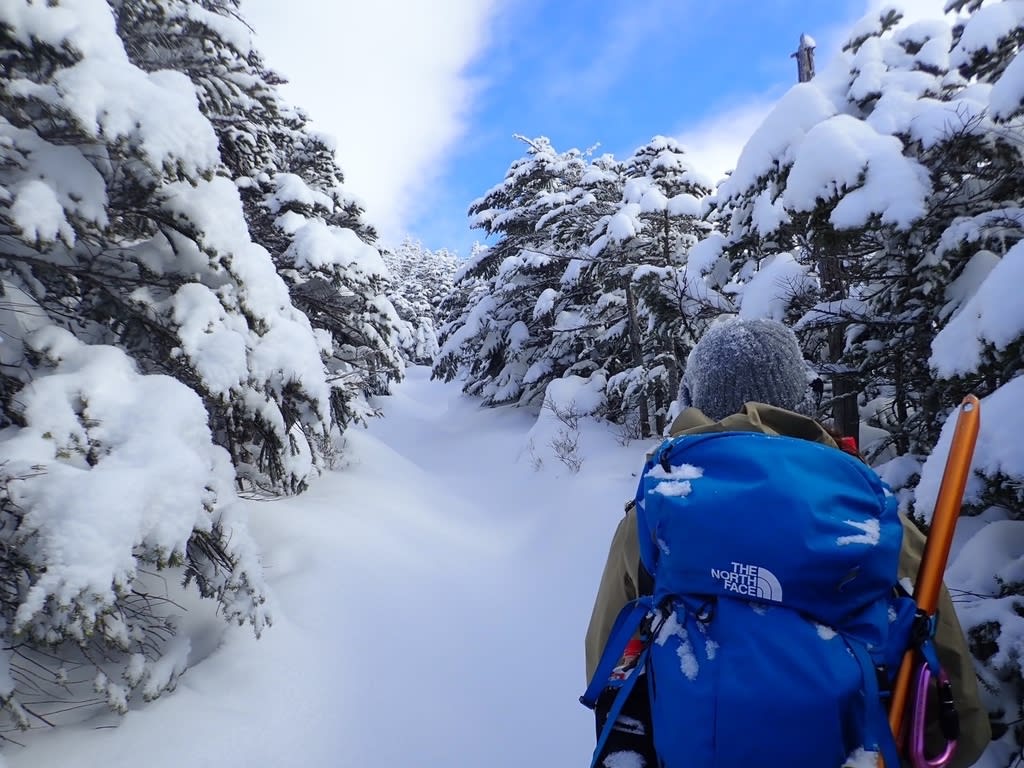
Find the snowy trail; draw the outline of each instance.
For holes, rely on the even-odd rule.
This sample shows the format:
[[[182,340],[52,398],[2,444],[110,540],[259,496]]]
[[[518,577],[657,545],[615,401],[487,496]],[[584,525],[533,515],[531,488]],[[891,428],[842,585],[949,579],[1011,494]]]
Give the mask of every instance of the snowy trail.
[[[460,395],[457,385],[430,381],[427,369],[413,368],[393,396],[379,401],[386,417],[349,433],[351,464],[324,477],[299,498],[251,504],[254,532],[263,547],[268,578],[276,597],[275,623],[258,642],[243,628],[228,628],[217,651],[194,665],[174,693],[128,714],[115,728],[98,728],[116,722],[107,716],[63,731],[29,735],[27,750],[4,750],[10,765],[136,766],[144,753],[146,766],[356,766],[361,767],[574,765],[586,761],[592,742],[592,719],[576,700],[583,687],[582,638],[609,536],[633,483],[642,446],[619,447],[610,432],[586,426],[581,443],[586,460],[581,473],[571,474],[549,457],[539,472],[524,449],[535,417],[520,409],[483,409]],[[188,618],[197,637],[214,625],[200,613]]]
[[[536,473],[524,449],[534,416],[517,409],[486,410],[460,395],[457,387],[429,381],[425,371],[418,368],[384,405],[386,417],[369,430],[386,447],[379,458],[397,468],[417,519],[429,519],[429,527],[409,532],[409,549],[422,555],[421,567],[398,570],[377,582],[369,601],[384,600],[383,611],[370,606],[371,615],[393,617],[394,631],[363,639],[368,657],[393,659],[398,674],[359,680],[367,686],[356,697],[374,703],[379,717],[363,718],[370,723],[392,721],[397,739],[363,743],[355,764],[376,765],[476,766],[573,765],[586,758],[592,738],[592,721],[576,700],[582,689],[582,638],[599,569],[607,548],[608,525],[595,524],[596,541],[579,529],[586,504],[571,505],[571,499],[581,494],[582,476]],[[604,508],[613,523],[621,504],[621,491]],[[370,519],[398,512],[375,510]],[[387,606],[405,605],[405,611],[390,611]],[[405,560],[404,549],[393,561]]]

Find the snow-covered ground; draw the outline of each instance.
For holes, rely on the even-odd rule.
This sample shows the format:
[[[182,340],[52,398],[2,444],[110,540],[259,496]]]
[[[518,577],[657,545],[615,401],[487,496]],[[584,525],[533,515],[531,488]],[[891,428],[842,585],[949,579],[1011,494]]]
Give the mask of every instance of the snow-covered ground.
[[[169,767],[351,766],[357,768],[556,765],[584,765],[594,742],[592,717],[576,700],[584,687],[583,637],[610,535],[634,486],[647,444],[621,445],[613,429],[581,423],[582,470],[573,474],[547,446],[558,427],[522,409],[482,409],[460,394],[458,385],[430,381],[428,368],[412,368],[393,396],[379,400],[386,417],[349,433],[348,464],[314,482],[312,490],[294,499],[248,503],[274,598],[274,625],[257,641],[247,628],[225,627],[205,605],[193,606],[181,625],[191,644],[190,667],[175,691],[120,718],[103,714],[75,726],[10,735],[27,746],[6,745],[2,754],[11,768],[46,766]]]

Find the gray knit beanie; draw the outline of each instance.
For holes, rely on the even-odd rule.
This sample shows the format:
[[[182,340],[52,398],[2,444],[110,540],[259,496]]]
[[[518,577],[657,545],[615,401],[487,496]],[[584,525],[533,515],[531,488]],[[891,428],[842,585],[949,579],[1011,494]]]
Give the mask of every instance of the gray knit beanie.
[[[696,407],[713,420],[718,421],[741,410],[745,402],[755,401],[794,411],[802,410],[808,391],[807,367],[793,331],[777,321],[733,319],[714,326],[707,331],[690,353],[681,382],[679,400],[683,407]]]

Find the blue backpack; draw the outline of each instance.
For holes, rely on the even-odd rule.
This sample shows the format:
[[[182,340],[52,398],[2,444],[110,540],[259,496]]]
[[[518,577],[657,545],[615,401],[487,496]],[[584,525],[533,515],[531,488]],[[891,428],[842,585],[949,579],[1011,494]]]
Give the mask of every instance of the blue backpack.
[[[666,441],[645,464],[636,497],[642,565],[653,576],[653,593],[628,604],[619,616],[583,702],[592,708],[607,686],[619,687],[594,754],[595,763],[633,685],[646,679],[651,709],[654,745],[663,768],[794,768],[839,768],[866,752],[880,752],[889,766],[900,765],[887,719],[884,693],[910,643],[915,611],[913,600],[895,590],[902,531],[894,497],[870,467],[837,449],[804,440],[743,431],[684,436]],[[636,665],[626,677],[612,674],[628,641],[639,634],[643,646]]]

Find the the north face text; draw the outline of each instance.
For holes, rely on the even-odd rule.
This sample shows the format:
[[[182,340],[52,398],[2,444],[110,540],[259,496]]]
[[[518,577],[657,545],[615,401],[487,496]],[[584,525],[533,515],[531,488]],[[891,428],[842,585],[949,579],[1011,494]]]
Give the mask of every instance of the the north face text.
[[[782,598],[782,588],[780,582],[770,570],[759,566],[735,562],[731,562],[731,570],[712,569],[711,574],[714,579],[720,581],[725,589],[745,596],[780,602]]]

